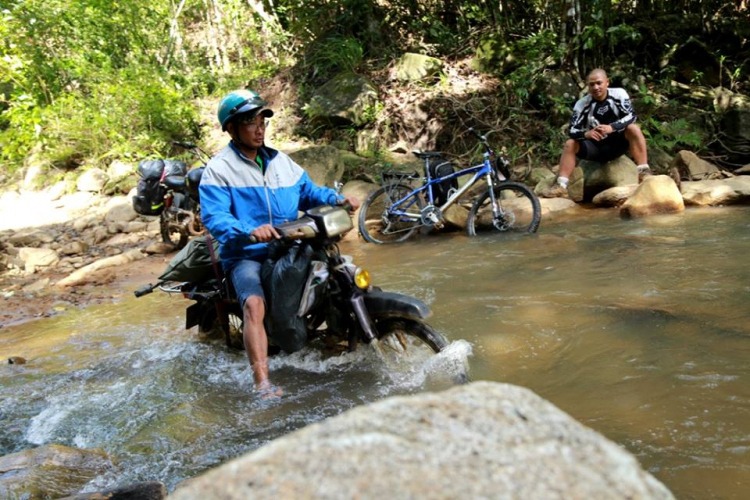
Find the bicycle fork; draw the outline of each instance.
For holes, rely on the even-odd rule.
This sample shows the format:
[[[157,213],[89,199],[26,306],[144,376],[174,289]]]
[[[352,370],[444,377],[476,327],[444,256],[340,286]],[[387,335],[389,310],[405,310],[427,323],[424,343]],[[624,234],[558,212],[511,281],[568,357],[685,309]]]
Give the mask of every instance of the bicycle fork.
[[[493,179],[491,173],[487,173],[486,177],[486,181],[488,186],[492,209],[493,219],[493,224],[501,215],[501,210],[499,205],[495,196]]]

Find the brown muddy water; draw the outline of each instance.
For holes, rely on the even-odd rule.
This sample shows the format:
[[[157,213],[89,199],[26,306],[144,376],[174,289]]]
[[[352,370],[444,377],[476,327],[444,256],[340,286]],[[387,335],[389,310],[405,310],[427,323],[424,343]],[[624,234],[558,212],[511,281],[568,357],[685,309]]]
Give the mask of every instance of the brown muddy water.
[[[253,395],[249,368],[242,353],[225,350],[220,342],[206,343],[182,329],[185,300],[156,294],[138,300],[128,297],[115,304],[98,306],[0,330],[0,357],[19,355],[30,359],[26,365],[0,365],[0,455],[47,443],[105,449],[118,460],[115,468],[90,482],[87,491],[147,479],[163,480],[171,489],[180,481],[296,429],[364,403],[392,395],[450,387],[451,372],[468,357],[472,379],[512,383],[528,387],[584,423],[632,452],[641,464],[682,499],[747,499],[750,488],[750,272],[750,207],[695,210],[639,220],[621,220],[614,211],[598,211],[589,219],[542,226],[538,235],[506,239],[491,234],[470,239],[462,234],[428,237],[393,246],[358,245],[344,248],[385,289],[412,294],[427,302],[435,313],[429,322],[451,340],[450,352],[393,376],[368,349],[329,360],[310,350],[272,360],[272,376],[287,392],[280,402],[262,403]]]

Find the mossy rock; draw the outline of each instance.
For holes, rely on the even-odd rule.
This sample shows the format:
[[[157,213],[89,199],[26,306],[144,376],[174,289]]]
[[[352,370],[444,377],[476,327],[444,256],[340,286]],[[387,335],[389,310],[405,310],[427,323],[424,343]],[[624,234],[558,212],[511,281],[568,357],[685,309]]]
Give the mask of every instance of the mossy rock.
[[[483,38],[480,42],[475,55],[472,59],[470,63],[471,68],[482,73],[502,75],[510,72],[519,67],[521,63],[515,55],[513,46],[507,42],[502,33],[494,33]]]
[[[409,53],[405,53],[398,61],[396,67],[396,76],[399,80],[406,81],[420,81],[438,75],[441,71],[443,67],[443,62],[439,59],[421,54]]]
[[[306,115],[312,120],[342,126],[352,125],[357,126],[362,126],[372,119],[371,112],[378,104],[378,95],[375,87],[366,77],[350,72],[338,75],[316,90],[308,105],[304,109]]]

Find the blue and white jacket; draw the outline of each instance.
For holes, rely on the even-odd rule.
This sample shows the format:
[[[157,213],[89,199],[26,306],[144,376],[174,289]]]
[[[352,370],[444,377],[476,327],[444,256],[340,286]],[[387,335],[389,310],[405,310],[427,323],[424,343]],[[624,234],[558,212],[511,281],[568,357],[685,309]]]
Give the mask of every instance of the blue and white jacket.
[[[267,243],[251,244],[249,238],[251,232],[261,225],[268,224],[276,225],[298,219],[298,211],[325,204],[334,205],[340,198],[333,189],[316,186],[305,171],[286,154],[265,146],[261,147],[258,152],[266,168],[264,174],[257,163],[245,156],[231,143],[210,160],[202,176],[199,189],[202,221],[211,234],[220,244],[220,255],[224,268],[228,269],[238,260],[250,259],[260,261],[265,260],[267,253]]]

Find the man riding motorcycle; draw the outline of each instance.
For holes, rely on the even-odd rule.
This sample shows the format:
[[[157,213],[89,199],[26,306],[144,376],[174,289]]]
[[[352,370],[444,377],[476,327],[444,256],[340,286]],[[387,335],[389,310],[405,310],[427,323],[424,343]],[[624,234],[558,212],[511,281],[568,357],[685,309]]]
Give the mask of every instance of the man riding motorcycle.
[[[344,198],[331,189],[315,185],[304,170],[287,155],[265,145],[266,119],[273,117],[273,112],[256,92],[244,90],[237,90],[228,94],[219,104],[218,119],[221,126],[231,137],[229,144],[210,160],[201,179],[200,195],[203,224],[220,244],[220,256],[225,274],[230,277],[243,311],[243,340],[253,373],[256,388],[265,397],[280,396],[282,391],[269,382],[267,357],[268,343],[264,326],[265,300],[260,277],[261,264],[267,258],[267,243],[280,237],[273,226],[296,219],[299,211],[325,204],[333,205],[349,202],[355,210],[359,205],[358,199]]]

